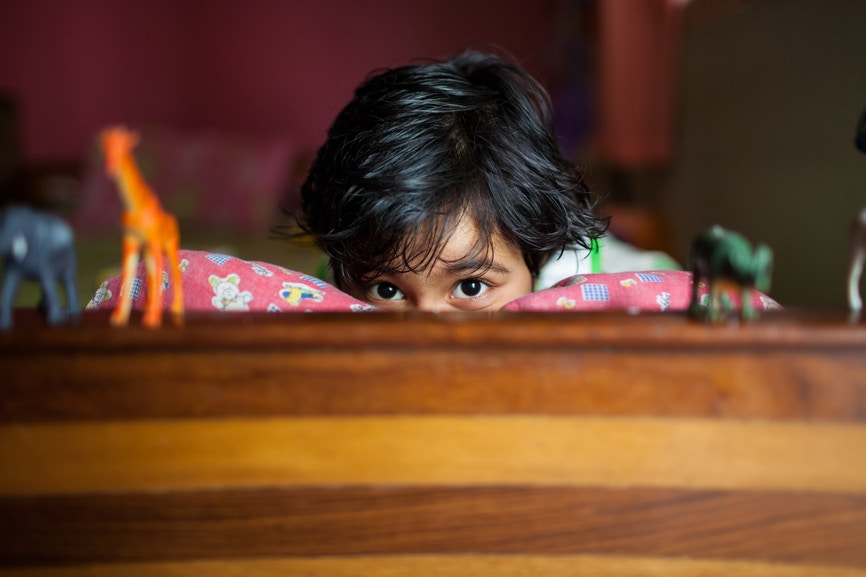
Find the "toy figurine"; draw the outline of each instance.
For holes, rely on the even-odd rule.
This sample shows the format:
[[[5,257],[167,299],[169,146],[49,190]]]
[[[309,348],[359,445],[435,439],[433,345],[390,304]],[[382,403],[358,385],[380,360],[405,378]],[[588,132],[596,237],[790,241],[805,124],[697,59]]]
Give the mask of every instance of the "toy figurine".
[[[849,251],[850,255],[848,278],[848,296],[849,310],[855,318],[859,318],[862,308],[862,302],[860,292],[860,282],[866,257],[866,208],[863,208],[855,219],[851,230]],[[862,152],[866,153],[866,109],[864,109],[858,122],[855,140],[856,147]]]
[[[5,264],[0,305],[0,329],[5,330],[12,328],[12,310],[13,300],[22,279],[36,280],[40,283],[42,292],[41,307],[44,311],[48,325],[55,325],[77,316],[80,310],[77,300],[76,278],[77,266],[73,232],[67,223],[54,215],[22,206],[11,206],[0,212],[0,256]],[[57,286],[58,281],[63,284],[66,298],[66,310],[61,306]]]
[[[138,142],[138,134],[120,126],[104,130],[101,137],[107,175],[115,180],[124,206],[122,222],[124,230],[122,257],[122,287],[129,287],[136,274],[140,256],[144,257],[147,270],[148,296],[142,321],[145,327],[158,328],[162,321],[163,293],[160,280],[164,253],[168,258],[174,286],[171,310],[176,326],[183,323],[183,299],[181,273],[178,266],[179,228],[176,218],[164,210],[156,196],[144,180],[131,153]],[[125,326],[128,322],[131,305],[131,295],[129,290],[121,290],[120,302],[110,316],[112,326]]]
[[[688,313],[694,318],[704,318],[710,322],[718,322],[724,320],[722,300],[726,301],[724,308],[729,309],[734,307],[728,295],[730,290],[738,291],[741,297],[740,318],[747,321],[756,319],[758,314],[752,305],[753,291],[767,292],[770,285],[773,257],[771,249],[765,245],[759,245],[753,250],[749,242],[742,236],[719,226],[715,226],[696,238],[692,245],[689,257],[689,266],[693,274],[692,302]],[[698,285],[704,279],[707,283],[709,292],[706,310],[701,306],[698,295]]]
[[[866,208],[863,208],[855,219],[852,228],[850,238],[850,259],[848,275],[848,301],[850,311],[858,316],[862,308],[862,301],[860,293],[860,282],[866,257]]]

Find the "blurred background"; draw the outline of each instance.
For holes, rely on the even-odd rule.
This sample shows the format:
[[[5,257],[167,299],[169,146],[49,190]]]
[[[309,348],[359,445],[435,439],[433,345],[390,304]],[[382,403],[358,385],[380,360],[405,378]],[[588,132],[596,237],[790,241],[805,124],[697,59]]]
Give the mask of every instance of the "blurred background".
[[[312,272],[321,259],[311,249],[268,239],[271,225],[283,223],[277,205],[295,206],[297,186],[331,121],[369,71],[473,48],[511,54],[544,83],[555,101],[558,135],[565,153],[583,167],[618,236],[641,247],[665,250],[684,264],[691,238],[716,223],[773,247],[776,257],[772,295],[785,306],[831,307],[844,305],[848,230],[857,211],[866,204],[866,156],[854,147],[855,128],[866,103],[866,3],[861,0],[610,0],[373,0],[366,2],[288,0],[3,0],[0,4],[0,176],[3,202],[26,201],[67,216],[78,229],[81,293],[85,302],[120,255],[118,196],[101,173],[94,137],[106,124],[123,123],[143,131],[138,161],[167,206],[181,218],[184,247],[218,250]]]

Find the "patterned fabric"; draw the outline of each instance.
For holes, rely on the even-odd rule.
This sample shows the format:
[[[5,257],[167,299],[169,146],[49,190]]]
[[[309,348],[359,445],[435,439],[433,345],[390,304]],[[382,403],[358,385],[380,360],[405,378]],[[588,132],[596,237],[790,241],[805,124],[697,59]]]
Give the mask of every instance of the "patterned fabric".
[[[256,311],[283,312],[344,311],[349,312],[375,310],[371,306],[344,293],[317,278],[268,263],[242,260],[228,255],[182,250],[180,254],[180,265],[183,275],[184,304],[187,311]],[[88,305],[88,309],[113,309],[117,304],[119,296],[128,289],[121,286],[121,278],[117,276],[103,283]],[[148,295],[145,268],[142,262],[130,288],[133,299],[133,309],[143,309]],[[165,307],[169,306],[173,292],[166,261],[162,275]]]
[[[685,310],[691,305],[692,273],[681,271],[652,271],[576,275],[562,280],[551,287],[519,298],[506,305],[503,310],[514,311],[582,311],[599,310],[662,311]],[[782,308],[772,298],[756,292],[751,301],[756,310]],[[707,306],[709,297],[708,288],[701,281],[698,292],[701,305]],[[740,295],[730,295],[731,304],[737,308],[740,304]]]
[[[185,309],[189,311],[348,312],[373,311],[377,308],[350,296],[318,278],[263,262],[247,261],[223,254],[181,250],[180,267],[183,273]],[[686,310],[691,302],[691,272],[663,270],[620,273],[607,273],[576,275],[562,280],[549,289],[538,291],[517,299],[506,305],[503,311],[582,311],[605,310],[654,311]],[[87,309],[114,309],[121,293],[130,290],[133,297],[133,308],[143,309],[148,295],[145,270],[142,263],[130,287],[121,287],[120,277],[115,277],[103,283],[88,305]],[[774,300],[757,292],[753,297],[753,306],[758,310],[781,308]],[[162,275],[165,307],[169,307],[173,289],[165,263]],[[699,295],[705,307],[708,299],[708,289],[702,282],[699,286]],[[739,295],[731,295],[732,306],[739,306]]]
[[[610,302],[610,294],[608,290],[607,285],[595,283],[585,283],[580,286],[582,297],[584,301]]]

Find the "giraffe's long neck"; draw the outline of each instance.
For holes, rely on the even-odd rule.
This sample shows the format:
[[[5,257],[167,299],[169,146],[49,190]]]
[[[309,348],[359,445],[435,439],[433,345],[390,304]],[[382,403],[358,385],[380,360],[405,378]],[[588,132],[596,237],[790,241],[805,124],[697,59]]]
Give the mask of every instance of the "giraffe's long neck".
[[[133,157],[127,154],[120,162],[117,170],[115,176],[122,201],[127,212],[132,213],[139,212],[143,205],[151,200],[151,195],[141,175]]]

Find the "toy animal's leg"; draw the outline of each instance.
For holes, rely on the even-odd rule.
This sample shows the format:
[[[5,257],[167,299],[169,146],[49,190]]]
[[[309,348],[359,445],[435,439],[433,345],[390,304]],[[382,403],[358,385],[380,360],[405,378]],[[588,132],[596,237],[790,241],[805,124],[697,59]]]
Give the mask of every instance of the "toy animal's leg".
[[[163,266],[163,257],[160,244],[151,242],[148,247],[145,258],[147,271],[148,283],[148,288],[149,292],[144,316],[142,320],[144,326],[151,328],[155,328],[160,326],[162,317],[163,293],[163,289],[161,279]]]
[[[752,321],[758,319],[758,314],[754,307],[752,302],[753,296],[753,289],[750,287],[743,287],[741,294],[741,316],[744,321]]]
[[[182,326],[184,317],[183,284],[177,248],[171,253],[169,261],[172,271],[173,299],[171,305],[171,310],[174,324],[178,326]]]
[[[722,316],[721,294],[722,292],[716,281],[709,281],[709,292],[707,318],[711,322],[717,322]]]
[[[689,310],[689,314],[696,317],[699,310],[698,295],[698,286],[699,280],[696,272],[693,272],[692,277],[691,298]]]
[[[704,320],[710,321],[714,309],[716,305],[716,294],[714,288],[714,284],[707,278],[706,289],[707,293],[704,298],[706,305],[704,312]]]
[[[848,275],[848,297],[849,309],[854,313],[858,314],[862,309],[862,302],[860,292],[860,282],[866,258],[866,207],[856,217],[852,226],[849,242],[850,244],[850,259]]]
[[[850,310],[858,312],[862,309],[862,301],[860,293],[860,282],[866,257],[866,247],[861,246],[859,247],[852,247],[852,252],[848,276],[848,301]]]
[[[43,269],[40,273],[39,279],[42,291],[43,304],[45,308],[46,322],[50,325],[55,325],[65,321],[65,313],[60,304],[60,300],[54,271]]]
[[[113,326],[125,326],[128,322],[132,301],[132,282],[135,276],[139,262],[140,254],[140,243],[136,240],[127,236],[123,241],[123,267],[121,281],[121,292],[118,305],[111,314],[110,321]]]
[[[145,277],[147,285],[147,297],[144,305],[145,315],[153,309],[155,300],[158,294],[158,282],[153,275],[154,267],[153,252],[151,246],[147,245],[142,249],[142,257],[145,267]]]
[[[67,267],[63,274],[63,281],[66,299],[66,304],[67,314],[71,317],[76,318],[80,313],[80,306],[78,302],[77,281],[77,265],[75,257],[73,255],[67,265]]]
[[[173,290],[173,297],[171,305],[171,310],[173,321],[176,326],[182,326],[184,313],[182,271],[180,270],[179,255],[179,234],[177,221],[172,218],[168,226],[172,233],[166,243],[165,249],[171,271]]]
[[[22,277],[21,273],[14,266],[10,266],[7,262],[3,277],[2,294],[0,294],[0,330],[9,330],[12,326],[12,308],[14,297],[19,287]]]
[[[700,305],[699,292],[699,287],[702,277],[699,270],[695,268],[692,274],[692,281],[691,300],[688,312],[692,318],[699,319],[705,311],[703,311]]]

